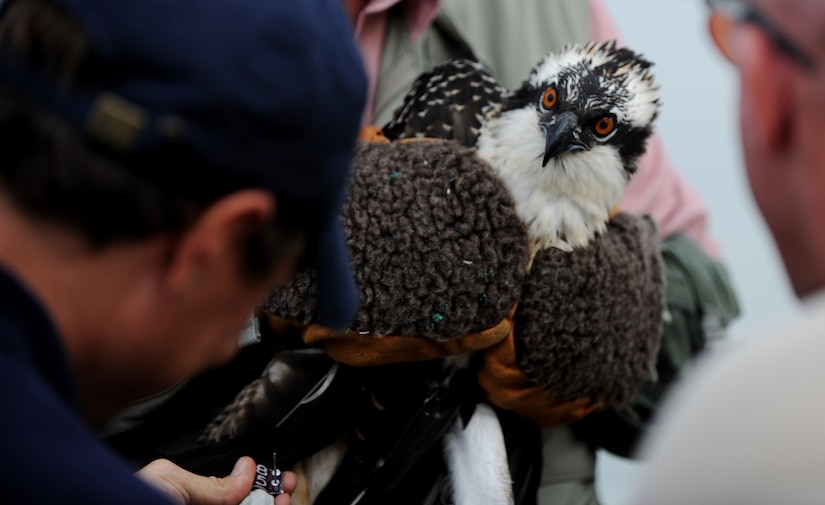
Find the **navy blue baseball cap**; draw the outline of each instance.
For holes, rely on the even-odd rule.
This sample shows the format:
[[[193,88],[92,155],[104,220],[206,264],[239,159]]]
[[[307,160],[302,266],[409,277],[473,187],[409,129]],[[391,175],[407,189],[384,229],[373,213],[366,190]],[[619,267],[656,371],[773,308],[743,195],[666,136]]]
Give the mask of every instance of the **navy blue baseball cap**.
[[[302,222],[313,231],[308,259],[317,268],[319,319],[334,330],[347,328],[357,311],[357,292],[339,215],[349,177],[349,169],[366,95],[366,77],[341,0],[51,0],[85,30],[106,73],[100,85],[67,87],[7,55],[0,56],[0,82],[75,126],[95,142],[130,158],[153,157],[170,138],[185,146],[190,159],[146,168],[174,178],[177,172],[192,168],[219,181],[222,174],[245,181],[243,185],[269,189],[280,201],[302,210]],[[4,1],[1,16],[15,0]]]

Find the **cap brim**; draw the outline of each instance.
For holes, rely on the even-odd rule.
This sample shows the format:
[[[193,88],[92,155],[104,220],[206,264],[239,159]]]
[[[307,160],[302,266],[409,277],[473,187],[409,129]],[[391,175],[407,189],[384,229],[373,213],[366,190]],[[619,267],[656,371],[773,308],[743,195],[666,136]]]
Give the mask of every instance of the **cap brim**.
[[[334,330],[341,331],[348,330],[355,318],[358,308],[358,293],[347,245],[337,217],[331,218],[320,231],[317,237],[315,256],[318,279],[317,289],[318,317],[321,324]]]

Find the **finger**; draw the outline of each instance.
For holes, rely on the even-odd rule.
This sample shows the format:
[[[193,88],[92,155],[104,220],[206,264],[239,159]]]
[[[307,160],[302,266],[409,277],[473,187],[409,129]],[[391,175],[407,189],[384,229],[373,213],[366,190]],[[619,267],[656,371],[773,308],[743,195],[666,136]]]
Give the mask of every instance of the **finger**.
[[[291,505],[291,494],[295,491],[297,483],[297,477],[293,472],[285,471],[282,476],[282,481],[284,493],[275,497],[275,505]]]
[[[249,493],[255,476],[255,463],[251,458],[245,457],[238,460],[231,474],[225,478],[207,477],[194,474],[182,468],[168,460],[158,460],[154,461],[139,471],[138,475],[149,483],[162,491],[178,503],[188,505],[224,505],[240,503]]]
[[[236,463],[231,474],[223,478],[206,477],[190,474],[191,478],[187,480],[185,485],[187,490],[188,499],[186,503],[190,505],[233,505],[239,503],[250,493],[255,476],[255,463],[250,457],[242,457]]]
[[[285,471],[283,475],[283,484],[285,493],[292,494],[295,490],[297,486],[297,478],[295,473],[289,471]]]

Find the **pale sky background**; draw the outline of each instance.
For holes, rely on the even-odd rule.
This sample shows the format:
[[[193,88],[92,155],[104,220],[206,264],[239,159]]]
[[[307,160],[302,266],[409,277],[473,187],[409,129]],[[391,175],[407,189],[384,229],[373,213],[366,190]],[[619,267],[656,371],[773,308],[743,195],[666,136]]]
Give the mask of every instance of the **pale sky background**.
[[[745,338],[761,327],[793,314],[798,306],[790,288],[774,245],[750,194],[742,162],[738,131],[737,77],[730,66],[719,56],[707,32],[707,10],[703,0],[604,0],[610,9],[627,45],[642,53],[655,63],[654,71],[660,84],[664,105],[658,126],[670,156],[710,208],[712,232],[720,243],[744,313],[731,328],[731,338]],[[604,505],[625,505],[639,464],[606,455],[600,455],[597,479],[597,486]]]

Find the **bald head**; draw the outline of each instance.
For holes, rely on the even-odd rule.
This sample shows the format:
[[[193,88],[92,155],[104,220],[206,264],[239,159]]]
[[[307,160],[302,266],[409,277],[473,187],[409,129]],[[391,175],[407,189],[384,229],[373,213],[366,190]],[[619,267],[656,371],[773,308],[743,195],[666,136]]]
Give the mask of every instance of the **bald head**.
[[[767,25],[771,26],[813,62],[813,69],[792,56],[787,48],[783,49],[770,29],[764,25],[749,23],[740,24],[730,33],[731,57],[740,74],[740,121],[744,154],[751,190],[779,249],[793,287],[800,297],[825,288],[825,225],[821,218],[825,213],[825,148],[821,134],[825,129],[825,34],[825,3],[806,0],[749,0],[750,4],[759,10],[764,17]]]
[[[818,61],[825,61],[825,2],[817,0],[751,0],[752,4],[757,7],[776,23],[781,30],[808,52]]]

